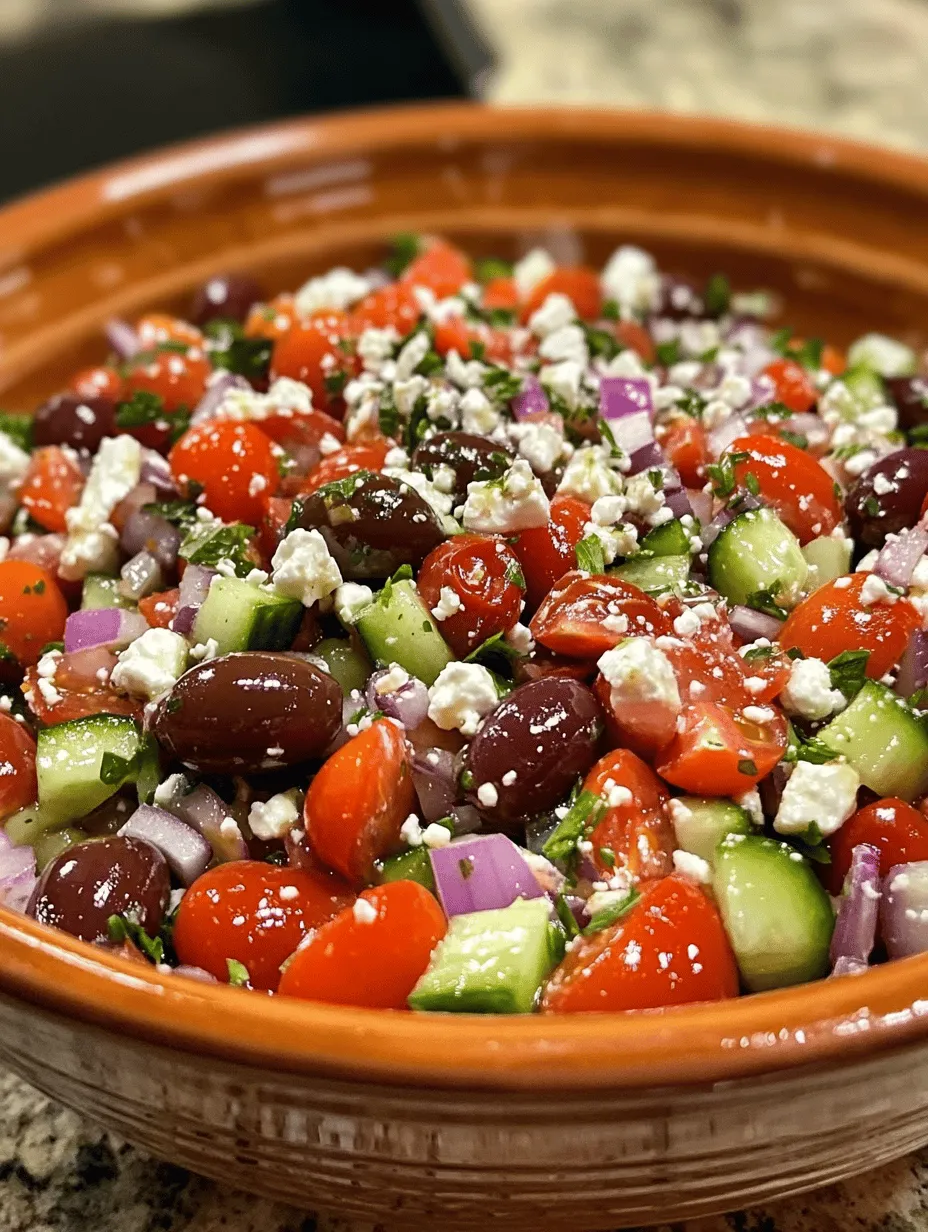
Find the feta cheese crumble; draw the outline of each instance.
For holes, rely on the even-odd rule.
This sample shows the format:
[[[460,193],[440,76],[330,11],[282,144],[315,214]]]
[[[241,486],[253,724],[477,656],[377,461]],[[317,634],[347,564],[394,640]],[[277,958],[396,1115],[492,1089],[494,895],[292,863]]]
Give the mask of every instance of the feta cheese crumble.
[[[264,841],[282,838],[296,826],[301,816],[301,794],[296,789],[271,796],[266,802],[256,801],[252,803],[248,816],[248,824],[255,837]]]
[[[605,652],[598,661],[597,666],[610,686],[612,707],[617,710],[647,703],[656,703],[678,715],[682,704],[675,672],[667,656],[647,638],[634,637]]]
[[[793,661],[789,680],[780,696],[780,701],[788,714],[812,721],[821,720],[844,708],[847,703],[842,691],[832,688],[830,670],[821,659],[811,657]]]
[[[535,476],[528,462],[523,459],[516,459],[502,477],[494,480],[470,482],[467,489],[467,496],[461,516],[464,526],[470,531],[507,534],[547,525],[549,518],[549,502],[540,481]]]
[[[474,736],[483,717],[495,708],[499,699],[495,683],[490,672],[481,665],[472,663],[452,662],[445,667],[429,690],[428,717],[444,730],[458,729],[465,737]]]
[[[111,683],[116,689],[153,701],[169,691],[185,669],[188,655],[188,644],[182,636],[168,629],[152,628],[145,632],[122,651],[111,675]]]
[[[342,576],[337,564],[331,555],[325,540],[318,530],[298,529],[290,532],[279,545],[272,559],[272,581],[277,592],[285,597],[297,599],[306,607],[310,607],[321,599],[333,593],[342,583]]]
[[[855,769],[844,762],[836,761],[818,765],[804,761],[798,761],[784,789],[777,814],[773,824],[776,831],[783,834],[800,834],[816,823],[822,835],[826,837],[836,832],[855,810],[860,779]]]

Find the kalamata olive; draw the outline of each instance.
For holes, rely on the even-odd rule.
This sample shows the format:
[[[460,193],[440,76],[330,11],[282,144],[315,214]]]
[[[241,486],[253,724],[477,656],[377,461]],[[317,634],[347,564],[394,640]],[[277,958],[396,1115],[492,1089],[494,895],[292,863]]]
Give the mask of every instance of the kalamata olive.
[[[300,499],[295,507],[296,525],[306,529],[319,529],[346,580],[387,577],[405,563],[417,568],[430,551],[445,538],[435,512],[416,491],[387,476],[361,471]]]
[[[899,427],[906,430],[928,422],[928,379],[922,376],[884,378],[884,382],[898,411]]]
[[[664,274],[660,278],[660,287],[654,315],[665,318],[679,320],[709,316],[702,296],[694,283],[688,279],[674,275]]]
[[[877,461],[860,476],[847,493],[845,508],[853,537],[868,548],[881,547],[887,535],[917,524],[928,489],[928,451],[915,448],[903,448]]]
[[[73,393],[65,393],[54,396],[36,410],[33,420],[33,438],[36,446],[63,445],[91,453],[96,452],[102,439],[116,434],[116,405],[111,399],[101,396],[85,398]]]
[[[321,756],[341,726],[343,692],[333,677],[304,659],[285,654],[255,651],[227,655],[200,663],[184,674],[160,704],[151,727],[157,739],[171,754],[186,765],[204,773],[242,774],[273,770]]]
[[[198,325],[203,326],[216,319],[244,321],[251,307],[262,299],[262,289],[256,281],[247,275],[236,274],[214,275],[194,293],[188,318]]]
[[[490,713],[467,749],[462,780],[468,800],[479,807],[487,823],[515,833],[524,820],[551,809],[561,802],[580,775],[585,774],[596,760],[603,724],[602,712],[590,688],[575,679],[547,677],[518,686]]]
[[[453,495],[462,500],[466,495],[467,485],[477,479],[490,479],[499,477],[507,468],[512,460],[510,452],[488,438],[477,435],[453,431],[436,434],[418,445],[412,457],[412,468],[432,477],[440,466],[449,467],[454,473]]]
[[[144,841],[128,837],[113,836],[105,839],[83,842],[64,850],[47,865],[33,892],[27,911],[41,923],[56,927],[86,941],[99,942],[108,940],[107,920],[114,914],[128,915],[150,935],[154,935],[161,925],[170,896],[170,877],[167,863],[160,851]]]

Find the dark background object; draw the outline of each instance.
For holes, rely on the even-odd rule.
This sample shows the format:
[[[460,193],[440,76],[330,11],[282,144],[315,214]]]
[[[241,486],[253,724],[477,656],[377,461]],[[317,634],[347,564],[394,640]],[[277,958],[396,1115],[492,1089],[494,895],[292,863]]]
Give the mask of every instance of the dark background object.
[[[460,97],[473,90],[489,68],[487,51],[454,0],[276,0],[266,3],[158,20],[109,19],[89,20],[49,27],[29,40],[0,47],[0,195],[3,200],[113,159],[206,133],[302,113],[426,98]]]

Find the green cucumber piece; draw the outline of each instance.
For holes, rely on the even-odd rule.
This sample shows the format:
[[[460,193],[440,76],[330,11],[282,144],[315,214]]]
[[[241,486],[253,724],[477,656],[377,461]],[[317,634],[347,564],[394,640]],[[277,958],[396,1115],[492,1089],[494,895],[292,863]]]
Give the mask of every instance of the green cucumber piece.
[[[910,801],[928,790],[928,731],[922,719],[893,691],[880,683],[868,680],[847,707],[817,734],[818,739],[855,768],[863,784],[882,796],[895,796]]]
[[[433,953],[429,966],[409,997],[409,1006],[415,1010],[471,1013],[529,1013],[533,1011],[542,985],[552,968],[554,959],[549,934],[549,912],[546,898],[519,900],[504,909],[482,911],[452,917],[447,934]]]
[[[751,818],[746,809],[727,799],[680,796],[670,802],[669,811],[675,834],[677,847],[700,857],[714,867],[718,844],[730,834],[751,834],[753,829]]]
[[[691,551],[690,538],[682,524],[677,518],[649,531],[639,545],[642,552],[649,552],[656,556],[661,557],[681,555],[689,555]]]
[[[379,878],[381,883],[403,880],[416,881],[431,892],[435,893],[435,883],[433,871],[427,848],[423,846],[408,850],[384,859],[379,866]]]
[[[850,569],[853,544],[851,540],[846,538],[837,539],[830,536],[822,536],[811,541],[800,549],[809,566],[807,581],[807,588],[813,590],[848,573]]]
[[[132,601],[127,599],[118,592],[119,578],[100,574],[88,574],[83,581],[81,603],[81,610],[94,610],[110,608],[130,609],[136,606]]]
[[[36,837],[34,844],[37,871],[41,872],[52,860],[69,847],[88,840],[89,836],[85,831],[77,827],[68,827],[57,831],[48,831]]]
[[[193,635],[197,642],[205,643],[212,638],[217,642],[219,655],[248,650],[284,650],[292,644],[302,620],[303,608],[300,602],[263,589],[237,577],[220,576],[215,578],[195,620]]]
[[[918,359],[916,352],[910,347],[887,335],[876,332],[871,332],[856,339],[849,347],[847,357],[851,372],[861,369],[885,378],[901,377],[916,375]]]
[[[444,667],[455,658],[441,634],[438,627],[410,579],[389,583],[358,616],[356,626],[372,658],[386,664],[397,663],[428,686],[432,685]]]
[[[830,409],[834,409],[843,420],[852,422],[867,411],[886,404],[887,398],[884,384],[880,376],[869,367],[861,364],[851,368],[829,387],[823,396],[823,401]]]
[[[338,683],[347,697],[352,691],[362,691],[372,671],[372,666],[367,654],[347,640],[336,638],[326,638],[312,648],[312,653],[324,660],[330,673]]]
[[[33,837],[47,829],[57,829],[69,821],[84,817],[116,792],[122,782],[104,783],[100,777],[104,755],[108,753],[129,763],[143,750],[143,739],[138,725],[131,719],[109,715],[97,715],[63,723],[41,730],[37,738],[38,816],[34,817],[32,828]],[[128,775],[126,781],[135,781],[137,771]]]
[[[782,606],[793,606],[798,600],[808,573],[808,565],[796,538],[772,509],[766,507],[747,511],[737,516],[723,528],[709,548],[707,560],[708,583],[733,604],[746,605],[749,598],[768,591],[772,601]]]
[[[670,591],[679,594],[687,593],[690,583],[689,579],[691,560],[689,555],[663,555],[641,559],[636,556],[622,564],[607,571],[612,575],[617,576],[651,594],[661,594]]]
[[[733,835],[723,840],[716,852],[713,890],[745,985],[752,993],[820,979],[829,971],[829,947],[835,918],[829,897],[806,860],[791,846],[757,835]]]

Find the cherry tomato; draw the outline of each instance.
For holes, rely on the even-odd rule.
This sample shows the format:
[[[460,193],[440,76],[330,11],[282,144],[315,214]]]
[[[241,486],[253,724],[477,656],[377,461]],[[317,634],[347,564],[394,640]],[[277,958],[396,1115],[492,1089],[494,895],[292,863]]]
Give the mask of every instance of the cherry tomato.
[[[279,988],[279,994],[331,1003],[382,1009],[405,1010],[410,993],[428,966],[432,952],[448,928],[445,917],[433,894],[416,882],[402,880],[362,891],[355,906],[344,909],[337,917],[317,930],[287,964]]]
[[[462,658],[493,635],[505,632],[518,622],[523,594],[521,567],[512,549],[503,540],[477,535],[465,534],[453,537],[434,549],[424,560],[416,584],[420,595],[430,610],[453,601],[446,591],[452,591],[461,607],[440,620],[441,633],[458,657]]]
[[[165,415],[169,416],[182,408],[192,410],[202,397],[212,370],[209,360],[200,347],[192,347],[185,353],[164,351],[150,357],[146,362],[131,366],[126,374],[124,396],[128,400],[136,391],[146,391],[157,395],[162,399]],[[146,444],[154,425],[147,425],[132,432]]]
[[[205,341],[201,331],[190,323],[163,313],[150,313],[140,318],[136,323],[136,333],[143,350],[152,350],[165,343],[175,342],[194,347],[201,347]]]
[[[736,439],[730,447],[731,455],[748,455],[733,464],[733,474],[739,487],[747,489],[749,483],[757,489],[763,501],[773,507],[784,522],[803,544],[821,535],[827,535],[842,522],[843,511],[840,499],[835,495],[835,482],[814,457],[791,443],[764,436],[749,436]]]
[[[674,667],[681,697],[685,704],[691,700],[706,701],[718,701],[735,708],[755,702],[761,694],[756,694],[745,686],[745,678],[755,674],[735,650],[733,637],[728,621],[718,617],[703,619],[698,630],[665,646],[662,651]]]
[[[21,503],[36,522],[48,531],[61,532],[67,530],[66,511],[77,504],[84,486],[84,476],[76,462],[58,446],[53,445],[36,450],[32,455],[20,496]]]
[[[656,348],[652,338],[646,329],[636,322],[629,320],[623,320],[614,323],[614,327],[616,338],[627,347],[634,351],[644,360],[649,363],[654,363],[657,357]]]
[[[468,322],[462,317],[450,317],[435,326],[434,335],[434,348],[443,357],[455,350],[463,359],[474,358],[474,344],[483,349],[480,353],[489,360],[499,362],[510,362],[512,357],[511,335],[506,331],[493,329],[485,323]]]
[[[215,514],[227,522],[242,521],[256,527],[263,515],[267,497],[275,491],[278,480],[278,471],[272,443],[257,426],[249,422],[211,421],[188,430],[170,451],[169,460],[174,477],[183,488],[191,480],[203,486],[206,506]]]
[[[531,620],[530,627],[533,637],[550,651],[576,658],[595,659],[630,636],[661,636],[672,632],[671,621],[654,600],[638,587],[617,577],[602,575],[589,576],[579,571],[571,571],[563,576],[553,587]]]
[[[637,1010],[736,997],[739,989],[737,966],[716,907],[698,887],[678,877],[668,877],[650,884],[630,911],[613,925],[575,943],[545,987],[541,1005],[542,1013],[564,1013]]]
[[[287,334],[298,319],[293,296],[289,294],[282,294],[267,303],[254,304],[248,313],[244,329],[245,336],[251,338],[265,338],[273,341]]]
[[[434,241],[405,268],[400,281],[409,285],[427,287],[432,290],[439,300],[454,295],[464,285],[473,280],[473,270],[470,260],[457,248],[443,241]]]
[[[861,601],[861,592],[870,574],[860,572],[827,583],[816,590],[793,610],[782,628],[779,641],[783,651],[798,648],[807,657],[817,657],[827,662],[845,650],[866,650],[870,652],[866,675],[878,680],[897,663],[906,647],[911,632],[920,625],[920,617],[911,603],[901,597],[892,603],[874,603],[866,607]]]
[[[343,344],[348,332],[346,314],[335,310],[326,310],[294,324],[290,330],[277,339],[272,353],[270,372],[271,378],[288,377],[306,384],[312,391],[314,405],[325,410],[341,407],[341,389],[358,368],[354,357],[346,353]]]
[[[760,724],[719,703],[695,703],[684,709],[673,739],[658,757],[655,768],[664,780],[695,794],[713,796],[740,795],[749,790],[779,762],[787,748],[787,723],[782,714],[776,711],[771,721]]]
[[[375,860],[390,853],[400,845],[400,827],[413,809],[415,795],[403,730],[399,725],[387,719],[380,719],[354,737],[329,757],[311,783],[305,802],[306,829],[310,842],[323,862],[358,885],[373,880]]]
[[[139,612],[151,627],[168,628],[176,613],[179,603],[179,587],[155,593],[140,600],[138,604]]]
[[[519,298],[517,286],[513,278],[504,276],[490,279],[483,288],[482,304],[485,309],[492,310],[514,311],[518,306]]]
[[[142,720],[142,703],[117,692],[108,684],[108,678],[117,661],[116,655],[103,647],[94,647],[64,655],[57,661],[55,675],[46,682],[53,687],[47,694],[42,689],[36,667],[27,668],[23,685],[23,690],[30,711],[42,724],[51,725],[100,714],[110,714]]]
[[[601,704],[605,716],[607,735],[611,743],[630,749],[640,757],[652,759],[671,742],[677,729],[678,708],[672,702],[658,698],[639,702],[631,707],[618,697],[613,702],[613,691],[608,681],[599,673],[592,687]]]
[[[610,795],[622,795],[622,801],[611,805],[590,836],[592,847],[591,859],[606,879],[616,870],[624,871],[635,881],[664,877],[672,871],[672,852],[675,845],[674,831],[662,808],[669,795],[665,787],[646,763],[627,749],[617,749],[607,754],[597,762],[584,780],[583,789],[602,796],[609,805]]]
[[[100,366],[77,372],[71,382],[71,389],[83,397],[105,396],[117,402],[122,399],[124,391],[124,379],[113,367]]]
[[[869,843],[880,851],[880,876],[886,875],[891,867],[897,864],[928,860],[928,819],[916,808],[898,798],[885,798],[873,802],[857,810],[828,841],[832,863],[819,869],[827,888],[834,894],[839,894],[850,866],[853,847],[861,843]]]
[[[319,446],[324,437],[331,437],[333,441],[343,444],[345,440],[345,431],[340,421],[323,411],[311,408],[307,411],[300,411],[284,408],[259,420],[259,425],[262,432],[281,446],[307,469],[317,464],[321,456]]]
[[[379,471],[385,463],[386,455],[392,444],[385,438],[379,438],[364,444],[354,444],[346,446],[322,460],[319,464],[303,481],[300,487],[301,494],[308,494],[328,484],[344,478],[360,470]]]
[[[526,583],[526,597],[530,609],[536,608],[557,580],[576,566],[575,547],[584,536],[584,527],[590,516],[589,507],[583,502],[571,496],[555,496],[550,503],[550,516],[547,526],[523,531],[514,539],[513,547],[521,563]]]
[[[747,659],[739,657],[745,676],[752,679],[751,699],[755,705],[763,705],[779,696],[789,681],[792,668],[792,660],[778,647],[770,647],[770,652],[762,657]],[[759,680],[764,682],[764,688],[757,687]]]
[[[679,473],[685,485],[689,487],[700,487],[705,481],[704,468],[709,459],[709,452],[706,432],[697,420],[688,415],[674,420],[668,427],[660,442],[662,448],[667,458]]]
[[[541,307],[550,294],[559,293],[568,297],[573,303],[579,317],[585,320],[594,320],[599,317],[602,306],[602,295],[598,274],[588,266],[559,268],[535,285],[522,309],[521,320],[525,323],[537,309]]]
[[[43,647],[48,643],[61,640],[68,611],[66,602],[57,583],[51,574],[43,568],[22,560],[7,559],[0,562],[0,641],[25,667],[36,663]]]
[[[420,319],[421,309],[411,286],[406,283],[395,283],[370,293],[354,307],[351,318],[352,333],[359,334],[369,327],[384,329],[393,326],[402,337],[409,334]]]
[[[780,358],[767,365],[760,374],[769,377],[774,386],[773,400],[781,402],[795,413],[803,413],[812,409],[817,401],[817,392],[811,378],[802,365],[792,359]]]
[[[221,981],[229,981],[227,960],[234,960],[246,966],[251,987],[274,991],[280,980],[280,965],[295,951],[307,932],[326,924],[353,900],[351,890],[336,877],[249,860],[220,864],[206,871],[187,891],[178,910],[174,934],[174,946],[181,962],[205,969]]]
[[[258,544],[266,565],[272,559],[277,547],[282,539],[293,509],[293,499],[278,497],[270,497],[266,504],[265,512],[259,527]]]
[[[0,714],[0,819],[4,819],[33,802],[37,797],[36,756],[36,743],[28,729],[7,714]]]

